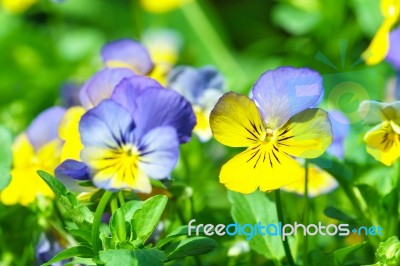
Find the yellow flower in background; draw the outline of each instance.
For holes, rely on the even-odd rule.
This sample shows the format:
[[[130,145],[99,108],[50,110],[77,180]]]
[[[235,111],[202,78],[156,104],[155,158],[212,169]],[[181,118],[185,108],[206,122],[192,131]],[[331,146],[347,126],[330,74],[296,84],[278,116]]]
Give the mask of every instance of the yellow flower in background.
[[[37,196],[53,197],[55,195],[47,185],[36,173],[37,170],[44,170],[52,174],[60,162],[60,158],[62,142],[57,136],[58,125],[65,110],[59,107],[53,107],[40,114],[32,123],[29,127],[26,132],[17,137],[12,147],[13,159],[13,167],[11,173],[12,178],[10,183],[4,190],[0,192],[0,200],[3,204],[10,205],[16,204],[27,205],[34,202]]]
[[[389,50],[389,34],[391,30],[395,23],[399,20],[400,14],[400,0],[381,0],[380,5],[381,12],[384,18],[384,20],[381,25],[366,51],[364,52],[362,56],[368,65],[373,65],[378,63],[384,60]]]
[[[295,182],[304,176],[304,171],[293,157],[308,158],[314,158],[320,156],[328,147],[332,140],[331,126],[326,112],[318,108],[312,108],[318,101],[322,93],[322,77],[315,71],[304,68],[281,67],[275,70],[264,73],[255,84],[252,90],[253,99],[231,92],[221,97],[211,113],[210,122],[212,132],[216,140],[225,145],[233,147],[248,147],[245,151],[234,157],[223,166],[220,173],[220,180],[228,189],[246,194],[254,192],[258,187],[262,191],[274,190]]]
[[[25,11],[39,0],[0,0],[0,2],[2,9],[3,9],[10,13],[16,14],[21,13]]]
[[[388,166],[392,165],[400,156],[400,101],[390,103],[382,103],[374,101],[365,101],[360,104],[359,111],[360,113],[366,123],[375,126],[365,134],[364,140],[367,145],[367,152],[373,156],[377,160]]]
[[[162,13],[174,10],[184,5],[185,4],[192,2],[194,0],[144,0],[140,0],[141,6],[147,11],[151,13]]]
[[[167,76],[173,66],[177,61],[179,56],[179,52],[181,47],[181,39],[177,32],[172,30],[164,29],[151,29],[153,30],[146,31],[143,35],[143,44],[147,49],[154,64],[154,69],[147,75],[150,77],[158,81],[162,85],[166,85]]]
[[[79,130],[79,122],[81,118],[85,113],[85,109],[79,106],[75,106],[68,109],[65,113],[60,123],[59,132],[59,136],[64,142],[62,149],[61,157],[61,161],[69,159],[76,160],[80,160],[80,153],[83,148],[83,145],[81,141]]]
[[[336,188],[338,184],[334,177],[322,169],[315,165],[310,164],[308,170],[308,193],[309,197],[314,197],[331,191]],[[304,195],[305,185],[305,168],[304,173],[302,178],[296,182],[293,183],[286,186],[282,187],[282,190],[295,193],[300,195]]]

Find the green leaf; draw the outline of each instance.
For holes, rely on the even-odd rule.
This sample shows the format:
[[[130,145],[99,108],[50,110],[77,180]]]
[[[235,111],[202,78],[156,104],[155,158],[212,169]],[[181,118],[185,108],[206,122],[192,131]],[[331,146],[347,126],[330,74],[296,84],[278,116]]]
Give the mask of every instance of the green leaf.
[[[74,194],[67,190],[65,186],[59,181],[56,178],[42,170],[38,170],[37,172],[41,178],[42,178],[55,194],[56,196],[66,209],[69,215],[77,225],[90,224],[93,222],[93,215],[91,211],[87,207],[82,205],[77,199]]]
[[[96,266],[96,263],[90,258],[76,258],[71,261],[65,264],[64,266],[74,266],[79,265],[92,266]]]
[[[163,189],[167,189],[167,188],[161,181],[154,179],[150,179],[151,185],[155,187]]]
[[[162,251],[155,249],[138,249],[134,250],[120,249],[111,249],[109,250],[100,251],[99,254],[100,260],[107,266],[122,266],[120,265],[129,266],[141,266],[145,265],[158,266],[162,266],[165,259],[165,255]]]
[[[324,214],[328,217],[341,221],[352,221],[356,220],[356,217],[345,213],[343,211],[331,206],[329,206],[324,210]]]
[[[366,243],[367,242],[365,242],[353,245],[340,249],[336,250],[333,252],[328,254],[324,254],[321,250],[314,250],[309,254],[311,266],[318,266],[322,265],[327,266],[339,266],[346,265],[346,260],[353,255],[353,253],[363,247]]]
[[[188,226],[186,225],[182,225],[184,226],[180,226],[171,232],[164,238],[158,241],[156,246],[160,248],[161,247],[172,241],[178,237],[183,236],[188,236]],[[199,229],[199,232],[203,233],[204,232],[204,228],[203,227]],[[195,234],[196,230],[194,227],[191,232]]]
[[[141,240],[143,244],[151,235],[155,229],[159,221],[164,210],[168,200],[166,196],[162,195],[158,195],[148,199],[142,203],[142,208],[134,213],[132,222],[137,238]]]
[[[12,137],[10,132],[5,128],[1,126],[0,127],[0,159],[1,157],[0,164],[0,191],[4,189],[10,182],[11,178],[12,154],[11,145],[12,147]]]
[[[113,240],[119,242],[126,240],[127,235],[127,231],[125,222],[125,218],[123,209],[120,208],[115,211],[110,220],[110,228]]]
[[[67,228],[67,229],[72,236],[77,240],[80,240],[88,243],[91,244],[92,239],[91,235],[91,231],[83,229],[71,229]]]
[[[392,236],[384,242],[381,242],[376,252],[376,257],[379,262],[383,265],[391,266],[398,265],[400,264],[400,243],[399,239],[395,236]]]
[[[305,34],[310,31],[315,27],[316,27],[319,22],[321,18],[320,12],[311,12],[307,10],[303,10],[295,6],[284,3],[282,3],[275,6],[273,10],[272,17],[274,22],[283,28],[287,31],[295,35],[300,35]]]
[[[64,250],[59,253],[49,261],[46,263],[41,266],[45,266],[53,264],[53,263],[76,257],[90,258],[93,257],[93,250],[87,247],[83,246],[75,246]]]
[[[216,242],[210,238],[204,237],[191,237],[171,244],[164,250],[168,261],[189,256],[193,256],[200,255],[213,251],[217,246]]]
[[[228,198],[232,205],[232,209],[231,211],[234,221],[241,224],[256,224],[261,221],[264,224],[278,224],[277,211],[276,213],[275,203],[266,197],[265,193],[259,191],[246,195],[240,193],[229,191],[228,194]],[[263,237],[261,234],[256,234],[249,242],[251,248],[268,259],[280,259],[284,257],[284,252],[280,237],[265,234]]]
[[[123,210],[125,218],[125,221],[130,222],[133,218],[134,215],[137,210],[141,209],[143,202],[141,201],[136,200],[132,200],[130,201],[125,203],[121,208]]]
[[[337,266],[345,265],[345,263],[346,259],[350,257],[353,253],[363,247],[368,242],[364,242],[362,243],[356,244],[343,248],[336,250],[333,253],[333,258]]]

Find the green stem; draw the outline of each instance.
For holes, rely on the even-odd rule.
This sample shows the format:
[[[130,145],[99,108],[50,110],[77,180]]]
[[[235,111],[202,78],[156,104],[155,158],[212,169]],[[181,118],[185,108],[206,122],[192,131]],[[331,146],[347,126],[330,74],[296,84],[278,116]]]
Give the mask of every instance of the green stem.
[[[278,216],[278,220],[284,225],[285,224],[283,215],[281,199],[280,194],[280,189],[276,189],[275,192],[276,207]],[[290,250],[289,244],[287,240],[286,241],[282,239],[282,242],[288,263],[293,266],[295,265],[293,257]]]
[[[101,246],[99,235],[99,230],[103,214],[106,207],[109,201],[113,194],[109,191],[105,191],[97,207],[94,217],[92,228],[92,242],[94,253],[96,256],[100,250],[100,244]]]
[[[114,214],[118,208],[118,202],[117,195],[113,195],[112,199],[111,200],[111,204],[110,202],[112,214]]]
[[[247,80],[247,76],[246,74],[240,65],[231,54],[212,25],[200,6],[197,1],[192,1],[194,2],[184,5],[181,9],[186,19],[194,31],[197,35],[199,40],[203,43],[203,45],[208,51],[210,55],[214,60],[218,67],[223,71],[227,71],[230,73],[240,81]]]
[[[118,193],[118,196],[121,208],[125,203],[125,201],[124,197],[123,192],[121,189]]]
[[[303,223],[306,227],[307,226],[309,222],[309,203],[308,186],[309,168],[309,164],[308,160],[305,160],[305,173],[304,192],[304,202],[303,219]],[[304,265],[308,265],[308,237],[304,235],[303,242],[303,263]]]
[[[397,164],[397,175],[395,191],[393,209],[393,219],[391,227],[391,235],[397,235],[398,231],[399,217],[399,213],[398,208],[399,210],[400,192],[400,160]]]

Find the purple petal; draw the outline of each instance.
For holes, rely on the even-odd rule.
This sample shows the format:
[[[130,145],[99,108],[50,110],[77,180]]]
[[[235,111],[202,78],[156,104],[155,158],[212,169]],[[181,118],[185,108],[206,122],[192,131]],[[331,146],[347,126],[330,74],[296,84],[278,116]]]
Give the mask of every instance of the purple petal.
[[[133,114],[135,122],[137,126],[136,132],[136,136],[143,136],[156,127],[165,126],[170,126],[176,129],[180,143],[190,141],[191,133],[196,123],[196,119],[190,104],[186,99],[176,92],[172,90],[164,89],[149,88],[149,89],[144,90],[136,100],[136,110]]]
[[[390,42],[388,54],[387,53],[386,59],[389,63],[393,65],[394,68],[400,71],[400,27],[397,28],[390,33]]]
[[[193,103],[197,103],[197,101],[203,94],[207,89],[223,90],[224,84],[224,78],[214,67],[208,66],[198,69],[188,66],[181,66],[172,70],[168,78],[168,87],[178,92],[191,102]]]
[[[39,150],[42,146],[51,141],[58,138],[58,130],[59,124],[65,112],[65,109],[61,107],[53,107],[44,111],[37,116],[30,125],[27,130],[27,136],[30,142],[36,150]]]
[[[61,94],[62,101],[64,106],[69,107],[76,106],[80,105],[79,94],[81,86],[75,83],[69,82],[62,85],[60,94]]]
[[[135,103],[136,99],[143,90],[147,88],[156,88],[163,89],[163,87],[156,81],[150,78],[145,77],[141,76],[131,76],[133,77],[123,79],[117,86],[112,94],[111,98],[120,104],[133,114],[135,109]]]
[[[160,179],[168,177],[176,164],[179,156],[179,142],[175,128],[166,126],[168,127],[157,127],[146,134],[139,142],[138,146],[141,153],[140,162],[140,167],[150,178]]]
[[[137,74],[141,75],[145,75],[149,73],[153,68],[153,64],[151,60],[150,56],[147,50],[144,46],[139,43],[129,39],[122,39],[120,40],[114,41],[107,44],[102,48],[101,55],[104,63],[108,66],[112,65],[114,63],[120,63],[125,64],[129,67],[133,69]]]
[[[328,148],[328,152],[339,158],[343,158],[344,156],[344,141],[349,132],[350,128],[350,122],[346,116],[340,112],[338,111],[330,111],[329,113],[329,117],[331,122],[333,135],[332,145]]]
[[[265,72],[257,81],[253,87],[252,92],[255,101],[267,125],[272,128],[279,128],[292,116],[302,111],[315,105],[319,98],[323,90],[322,77],[318,72],[305,68],[281,67],[274,70]]]
[[[62,179],[66,179],[68,178],[83,181],[90,180],[90,173],[89,169],[87,165],[81,162],[69,159],[61,163],[55,170],[55,174],[57,178]]]
[[[105,68],[95,74],[85,83],[81,89],[79,96],[82,104],[86,109],[92,108],[101,102],[102,100],[110,98],[111,95],[117,85],[125,78],[135,75],[131,70],[124,68]]]
[[[70,191],[77,192],[87,192],[93,190],[93,188],[85,187],[79,185],[79,181],[86,181],[90,180],[91,175],[88,166],[84,163],[73,160],[68,159],[58,166],[55,170],[55,175],[59,181],[63,183]]]
[[[79,129],[82,142],[86,148],[91,146],[98,147],[118,148],[123,143],[131,141],[131,133],[135,126],[132,117],[128,111],[120,105],[112,100],[105,100],[82,116],[79,126]]]

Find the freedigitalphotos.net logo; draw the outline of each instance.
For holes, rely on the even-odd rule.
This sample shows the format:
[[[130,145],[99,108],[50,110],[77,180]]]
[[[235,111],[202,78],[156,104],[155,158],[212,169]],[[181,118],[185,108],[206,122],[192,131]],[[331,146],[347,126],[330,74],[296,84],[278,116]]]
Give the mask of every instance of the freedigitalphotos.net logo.
[[[289,236],[295,236],[298,234],[302,234],[305,236],[314,236],[318,235],[323,236],[333,236],[337,235],[342,236],[347,236],[351,234],[377,236],[383,236],[383,228],[379,226],[369,226],[371,227],[362,226],[355,228],[351,228],[349,224],[334,224],[322,225],[322,223],[305,225],[300,223],[294,222],[294,224],[282,224],[281,222],[262,225],[261,221],[256,224],[246,224],[232,223],[227,225],[223,224],[219,224],[215,225],[211,224],[202,224],[194,225],[197,219],[192,219],[188,224],[188,236],[194,234],[197,236],[203,233],[208,236],[216,235],[221,236],[227,235],[232,236],[245,236],[246,240],[250,240],[257,235],[265,236],[266,235],[280,237],[284,240]]]

